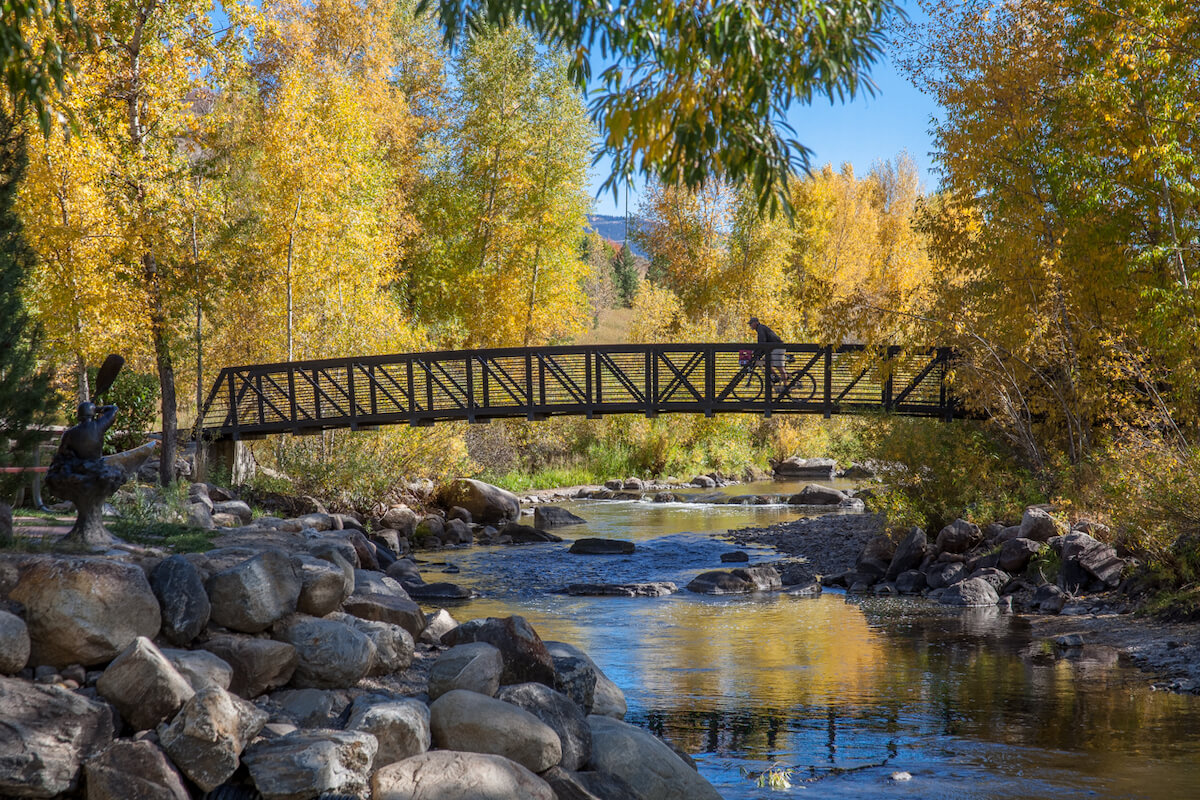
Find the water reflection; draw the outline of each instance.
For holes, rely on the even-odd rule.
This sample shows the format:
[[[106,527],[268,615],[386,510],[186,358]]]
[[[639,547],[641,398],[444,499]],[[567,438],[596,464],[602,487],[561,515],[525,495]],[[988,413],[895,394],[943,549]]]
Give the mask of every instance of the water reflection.
[[[1175,798],[1200,796],[1200,705],[1195,697],[1149,692],[1145,678],[1118,661],[1112,650],[1088,647],[1065,651],[1033,639],[1022,619],[990,608],[959,611],[899,599],[849,599],[840,593],[805,599],[782,595],[716,599],[683,593],[665,598],[576,598],[551,592],[581,572],[614,580],[679,579],[714,566],[726,545],[701,535],[671,535],[647,525],[635,556],[582,559],[565,555],[565,544],[454,553],[454,557],[489,595],[450,609],[459,619],[522,613],[544,638],[570,641],[587,651],[628,695],[630,720],[657,732],[696,756],[703,772],[727,798],[777,797],[782,793],[756,788],[741,770],[757,772],[774,763],[796,767],[794,795],[814,790],[824,797],[1080,798],[1085,797]],[[577,510],[605,534],[616,535],[596,505]],[[896,769],[911,772],[913,781],[895,782],[887,777]],[[706,515],[692,515],[667,527],[687,526]],[[624,520],[625,530],[640,526],[638,520]]]

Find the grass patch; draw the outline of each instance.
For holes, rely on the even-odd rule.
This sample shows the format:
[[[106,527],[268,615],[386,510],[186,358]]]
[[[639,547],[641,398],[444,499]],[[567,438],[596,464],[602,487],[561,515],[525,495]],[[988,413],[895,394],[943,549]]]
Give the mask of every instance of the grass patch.
[[[1138,612],[1144,615],[1149,616],[1168,622],[1200,622],[1200,587],[1191,586],[1179,589],[1162,591],[1153,595]]]
[[[521,492],[588,484],[597,484],[608,478],[599,479],[595,472],[585,467],[565,467],[563,468],[545,468],[531,473],[515,470],[502,474],[484,474],[480,479],[513,492]]]
[[[144,545],[167,548],[175,552],[204,552],[212,548],[214,539],[222,532],[218,530],[206,530],[182,524],[163,522],[138,522],[123,520],[113,520],[106,523],[106,527],[116,536],[128,542]]]

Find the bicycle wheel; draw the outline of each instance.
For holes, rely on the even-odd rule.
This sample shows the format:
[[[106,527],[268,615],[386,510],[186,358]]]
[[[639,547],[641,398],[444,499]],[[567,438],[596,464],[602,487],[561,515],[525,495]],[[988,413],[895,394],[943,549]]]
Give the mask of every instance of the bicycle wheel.
[[[763,379],[757,370],[750,370],[734,386],[731,393],[738,399],[742,401],[748,402],[757,400],[761,398],[763,391]]]
[[[800,377],[791,388],[790,393],[790,397],[798,402],[807,402],[811,401],[815,398],[817,391],[817,385],[815,379],[812,375],[806,374]]]

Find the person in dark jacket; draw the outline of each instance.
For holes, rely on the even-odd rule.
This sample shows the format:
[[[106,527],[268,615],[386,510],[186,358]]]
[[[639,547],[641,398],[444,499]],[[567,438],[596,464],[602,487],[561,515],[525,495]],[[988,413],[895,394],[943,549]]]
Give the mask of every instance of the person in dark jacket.
[[[786,382],[788,377],[785,364],[785,348],[768,350],[768,361],[771,373],[778,382]],[[758,343],[782,343],[782,338],[766,325],[760,322],[757,317],[751,317],[748,324],[751,329],[756,331]]]

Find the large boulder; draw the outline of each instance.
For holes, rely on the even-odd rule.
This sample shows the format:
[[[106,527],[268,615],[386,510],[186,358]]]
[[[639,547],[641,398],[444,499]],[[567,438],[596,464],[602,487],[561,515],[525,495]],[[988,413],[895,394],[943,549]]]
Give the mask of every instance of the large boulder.
[[[644,800],[720,800],[720,796],[713,787],[666,744],[641,728],[604,716],[592,715],[587,718],[592,734],[592,750],[591,765],[593,769],[615,775],[637,789]]]
[[[165,648],[160,651],[178,672],[192,687],[195,692],[213,686],[228,690],[234,673],[232,667],[217,655],[204,650],[182,650]]]
[[[1042,508],[1030,507],[1024,513],[1020,524],[1019,537],[1041,542],[1046,542],[1052,537],[1068,533],[1066,525],[1053,517],[1049,512]]]
[[[864,576],[874,579],[882,579],[889,569],[896,552],[896,546],[887,535],[877,535],[868,540],[856,561],[855,571]]]
[[[329,560],[323,559],[307,554],[293,554],[292,559],[293,567],[302,584],[297,603],[297,610],[301,613],[319,617],[324,616],[338,609],[343,601],[353,590],[353,582],[348,582],[343,567]],[[347,566],[346,562],[337,556]]]
[[[468,510],[475,521],[485,523],[514,520],[520,515],[520,503],[515,495],[501,488],[474,479],[456,479],[444,487],[439,494],[439,501],[446,507],[460,506]]]
[[[949,586],[941,596],[939,601],[944,605],[971,607],[994,606],[1000,601],[997,592],[993,585],[984,577],[966,579]]]
[[[353,686],[368,673],[375,661],[375,648],[370,638],[354,628],[337,620],[312,618],[297,615],[276,628],[275,639],[291,645],[295,648],[298,660],[291,683],[298,687],[321,688],[348,688]]]
[[[433,600],[440,601],[444,600],[467,599],[473,596],[474,592],[463,586],[448,582],[410,584],[406,589],[410,597],[416,600]]]
[[[402,627],[390,623],[359,618],[348,614],[335,612],[326,617],[351,626],[370,639],[375,649],[375,658],[368,672],[369,675],[386,675],[407,669],[411,664],[415,655],[415,643],[411,634]]]
[[[701,573],[685,587],[690,591],[697,593],[718,595],[725,594],[741,594],[782,589],[782,581],[775,567],[761,566],[757,567],[740,568],[729,571],[714,570]]]
[[[836,476],[837,463],[834,459],[826,458],[815,458],[805,459],[797,456],[793,456],[780,461],[770,461],[771,466],[775,475],[780,477],[799,478],[831,479]]]
[[[452,646],[474,641],[488,642],[500,650],[504,663],[504,668],[501,678],[501,684],[523,683],[532,681],[554,686],[555,674],[553,661],[545,645],[536,632],[523,617],[515,615],[504,618],[473,619],[462,624],[442,636],[442,643]]]
[[[31,649],[31,641],[26,623],[19,617],[7,611],[0,609],[0,675],[9,675],[14,674],[24,669],[29,660]]]
[[[514,544],[524,544],[550,542],[559,542],[563,541],[562,537],[531,526],[514,523],[509,523],[501,532],[501,536],[509,537]]]
[[[394,505],[386,511],[380,521],[383,528],[395,530],[401,536],[410,537],[415,530],[418,519],[416,514],[407,505]]]
[[[850,498],[847,494],[839,490],[817,484],[808,484],[798,493],[791,496],[788,501],[791,505],[813,505],[824,506],[831,505],[835,506]]]
[[[941,589],[954,584],[967,577],[967,569],[962,563],[954,562],[943,563],[939,562],[930,566],[926,572],[927,584],[930,589]]]
[[[280,550],[269,549],[228,569],[218,572],[210,577],[206,585],[212,607],[211,620],[222,626],[243,633],[259,633],[280,619],[296,610],[302,586],[289,557]]]
[[[246,699],[252,699],[271,689],[285,685],[291,680],[298,662],[298,654],[293,646],[284,642],[244,636],[226,636],[212,637],[201,645],[204,649],[218,656],[232,668],[232,679],[229,686],[230,691]]]
[[[181,707],[194,693],[192,686],[174,667],[150,640],[140,636],[103,671],[95,686],[99,694],[110,702],[133,728],[138,731],[151,729],[159,723],[174,716]]]
[[[85,771],[88,800],[189,800],[190,796],[178,771],[159,747],[148,741],[133,741],[123,740],[115,742],[100,754],[86,762]]]
[[[426,626],[420,637],[422,641],[432,644],[441,644],[443,635],[456,628],[459,624],[445,608],[439,608],[426,616]]]
[[[431,668],[428,679],[428,695],[432,701],[451,690],[462,689],[490,696],[494,696],[499,688],[504,665],[500,650],[487,642],[473,641],[452,647],[441,654]]]
[[[325,793],[361,796],[366,795],[378,741],[370,734],[358,731],[306,730],[297,731],[276,739],[259,739],[243,752],[243,761],[249,770],[252,781],[265,800],[309,800]]]
[[[963,519],[957,519],[942,529],[939,533],[936,540],[936,548],[938,552],[957,554],[965,553],[977,544],[983,541],[983,534],[978,526]]]
[[[595,694],[598,677],[598,672],[594,665],[586,659],[572,656],[561,656],[553,655],[556,677],[554,689],[565,696],[578,706],[586,714],[591,713],[595,704]]]
[[[431,744],[430,713],[425,703],[411,698],[391,699],[368,695],[356,699],[353,704],[345,728],[352,731],[361,731],[376,736],[378,749],[375,759],[376,768],[382,767],[428,751]]]
[[[1018,573],[1024,571],[1031,559],[1046,546],[1033,540],[1018,537],[1004,541],[1001,546],[997,566],[1004,571],[1011,573]]]
[[[402,627],[415,638],[419,637],[425,626],[425,616],[417,604],[406,597],[402,598],[392,594],[353,594],[345,600],[342,607],[346,613],[364,619],[385,622]]]
[[[1062,538],[1059,549],[1062,563],[1060,583],[1065,590],[1077,592],[1093,583],[1097,583],[1107,588],[1113,588],[1118,585],[1125,566],[1124,560],[1118,557],[1114,548],[1097,540],[1088,533],[1077,531],[1068,534]]]
[[[72,791],[77,787],[81,764],[106,748],[113,740],[115,724],[111,707],[56,686],[36,684],[21,680],[0,677],[0,797],[56,797]]]
[[[584,519],[563,508],[555,506],[537,506],[534,512],[534,526],[541,529],[587,523]]]
[[[26,622],[31,642],[31,662],[61,667],[73,664],[96,665],[110,661],[139,636],[154,638],[162,625],[160,608],[144,572],[136,566],[107,560],[75,559],[46,559],[31,563],[23,571],[9,598],[24,605]]]
[[[268,715],[249,702],[214,686],[197,691],[170,723],[159,728],[159,740],[175,764],[198,786],[205,791],[211,791],[228,780],[237,768],[244,748],[258,733],[267,721]]]
[[[562,768],[572,771],[580,769],[589,761],[591,750],[591,732],[583,709],[566,696],[540,683],[525,683],[503,687],[495,698],[528,711],[554,730],[560,741],[562,756],[559,763]]]
[[[400,582],[378,571],[366,569],[356,569],[354,573],[355,577],[353,595],[385,595],[397,597],[403,599],[409,599],[409,595]]]
[[[371,797],[375,800],[529,800],[558,800],[554,791],[545,781],[521,765],[501,756],[488,754],[439,750],[412,757],[378,770],[373,777]]]
[[[208,623],[211,611],[211,606],[201,574],[194,564],[182,555],[175,555],[161,561],[151,573],[150,583],[161,609],[162,624],[161,633],[171,643],[180,646],[186,646],[200,634]]]
[[[922,529],[914,527],[896,549],[884,578],[889,581],[895,581],[900,574],[918,568],[922,562],[928,549],[928,543],[926,534]]]
[[[595,680],[592,691],[593,697],[590,713],[607,716],[617,719],[623,719],[627,711],[627,704],[623,693],[619,687],[607,677],[586,652],[571,644],[555,641],[545,642],[548,651],[553,659],[557,673],[561,664],[565,673],[574,670],[576,660],[581,660],[590,665],[595,676]],[[556,676],[555,688],[569,696],[573,695]],[[586,705],[581,703],[586,710]]]
[[[509,703],[466,690],[451,690],[430,704],[430,721],[433,744],[442,749],[495,754],[510,759],[536,773],[561,763],[562,747],[558,733],[531,713]]]

